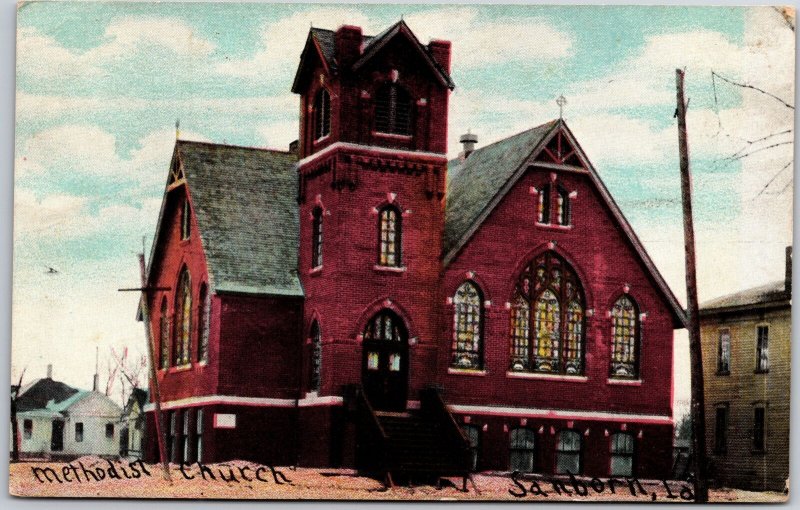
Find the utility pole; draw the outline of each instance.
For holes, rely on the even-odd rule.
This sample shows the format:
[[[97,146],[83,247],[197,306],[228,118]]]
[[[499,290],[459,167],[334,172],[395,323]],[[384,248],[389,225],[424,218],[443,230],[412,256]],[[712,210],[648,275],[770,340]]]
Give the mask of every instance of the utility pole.
[[[694,473],[694,489],[695,503],[708,503],[708,493],[706,465],[705,416],[702,354],[699,319],[699,309],[697,293],[695,245],[691,196],[692,191],[686,121],[686,103],[684,97],[684,71],[676,68],[677,107],[676,114],[678,121],[678,135],[680,158],[681,186],[683,213],[687,299],[687,310],[691,372],[691,403],[693,459],[692,466]]]
[[[150,368],[150,385],[155,414],[155,429],[164,479],[171,482],[170,474],[166,449],[165,437],[163,433],[163,424],[161,408],[161,403],[154,345],[152,340],[152,336],[148,297],[150,292],[158,290],[170,290],[161,288],[148,287],[144,253],[140,253],[139,259],[141,287],[132,289],[118,289],[122,291],[141,291],[140,305],[145,331]]]

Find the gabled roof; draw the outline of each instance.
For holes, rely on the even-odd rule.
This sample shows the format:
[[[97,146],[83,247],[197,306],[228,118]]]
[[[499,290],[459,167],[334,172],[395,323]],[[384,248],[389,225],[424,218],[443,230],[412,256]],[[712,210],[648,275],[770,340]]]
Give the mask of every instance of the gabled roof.
[[[455,86],[450,76],[433,57],[427,47],[419,41],[404,21],[400,20],[386,29],[376,36],[362,35],[363,53],[352,67],[356,71],[368,61],[395,36],[402,34],[408,38],[442,84],[453,90]],[[298,93],[301,76],[309,57],[309,53],[315,51],[329,71],[336,73],[339,69],[335,41],[335,31],[326,29],[311,27],[304,48],[301,54],[300,61],[292,86],[292,91]]]
[[[296,201],[297,188],[296,155],[290,152],[178,140],[174,150],[173,163],[182,166],[208,267],[211,293],[226,292],[272,295],[303,296],[303,291],[297,273],[297,261],[299,245],[298,207]],[[151,271],[156,252],[159,248],[168,193],[165,192],[149,266]]]
[[[433,57],[426,46],[422,45],[406,23],[402,19],[382,32],[366,41],[361,57],[353,64],[353,69],[357,70],[370,60],[390,41],[396,36],[403,35],[407,37],[416,49],[419,54],[430,67],[436,77],[440,80],[441,84],[451,89],[456,87],[450,76]]]
[[[785,306],[790,306],[791,294],[787,289],[785,280],[780,280],[709,300],[700,305],[701,312],[733,311],[750,308],[759,310],[766,307]]]
[[[60,402],[69,398],[80,391],[61,382],[48,378],[41,378],[23,387],[17,400],[17,408],[18,412],[22,412],[35,409],[43,409],[47,406],[49,402]]]
[[[59,402],[51,401],[45,406],[47,410],[54,412],[63,413],[78,402],[91,394],[92,392],[83,390],[79,390],[68,398]]]
[[[614,200],[563,120],[559,118],[474,151],[464,161],[452,160],[449,165],[443,249],[445,267],[454,259],[489,215],[531,165],[531,161],[543,150],[557,132],[561,132],[573,147],[576,154],[585,167],[589,177],[633,248],[673,311],[676,325],[685,327],[686,319],[684,310],[652,261],[619,207]]]

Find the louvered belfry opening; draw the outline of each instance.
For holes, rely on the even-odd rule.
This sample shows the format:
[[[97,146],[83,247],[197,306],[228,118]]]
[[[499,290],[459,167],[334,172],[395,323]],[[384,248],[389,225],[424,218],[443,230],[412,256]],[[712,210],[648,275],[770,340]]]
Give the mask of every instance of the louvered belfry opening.
[[[394,83],[388,83],[381,87],[376,95],[375,114],[375,121],[376,131],[383,133],[401,135],[411,135],[411,99],[409,93],[400,86]]]
[[[314,139],[320,139],[330,134],[330,118],[331,114],[330,109],[330,96],[327,90],[323,88],[317,93],[314,103]]]

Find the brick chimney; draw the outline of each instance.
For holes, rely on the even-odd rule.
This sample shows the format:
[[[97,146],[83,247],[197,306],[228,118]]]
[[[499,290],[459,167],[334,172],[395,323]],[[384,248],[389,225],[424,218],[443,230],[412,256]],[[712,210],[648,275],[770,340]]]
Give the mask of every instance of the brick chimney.
[[[336,56],[337,61],[340,68],[348,68],[357,60],[361,53],[362,35],[362,31],[361,27],[349,25],[343,25],[337,29],[334,36]]]
[[[429,42],[428,48],[435,61],[443,68],[448,75],[450,74],[451,56],[451,41],[439,40],[434,39]]]
[[[459,156],[462,161],[468,158],[472,152],[474,152],[478,139],[476,134],[472,134],[468,129],[468,133],[460,136],[459,141],[463,146],[463,150]]]
[[[790,294],[792,290],[792,246],[787,246],[785,250],[786,257],[785,264],[785,291]]]
[[[48,364],[47,367],[47,377],[48,379],[52,379],[53,372],[53,368],[52,364]]]

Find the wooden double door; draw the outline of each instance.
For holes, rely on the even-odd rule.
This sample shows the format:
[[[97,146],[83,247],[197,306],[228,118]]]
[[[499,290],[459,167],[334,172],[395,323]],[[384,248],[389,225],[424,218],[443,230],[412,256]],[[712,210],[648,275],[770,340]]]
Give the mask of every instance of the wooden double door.
[[[395,313],[389,310],[382,310],[369,321],[363,334],[362,355],[362,383],[365,394],[374,409],[390,411],[404,411],[407,405],[408,383],[408,333],[404,323]]]

